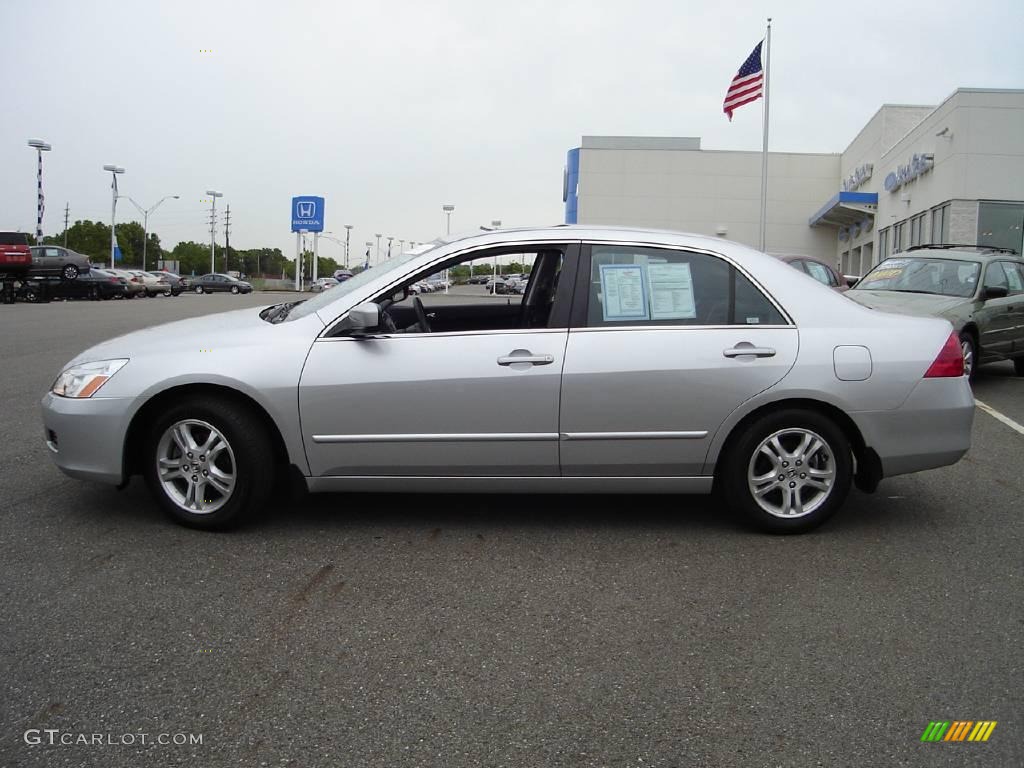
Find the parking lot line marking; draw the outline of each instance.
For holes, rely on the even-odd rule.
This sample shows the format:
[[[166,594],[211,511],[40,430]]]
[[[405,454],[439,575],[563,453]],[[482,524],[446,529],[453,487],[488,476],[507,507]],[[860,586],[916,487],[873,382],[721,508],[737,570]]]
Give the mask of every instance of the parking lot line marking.
[[[1024,435],[1024,426],[996,410],[990,406],[980,401],[975,400],[976,406],[994,418],[1003,423],[1022,435]]]

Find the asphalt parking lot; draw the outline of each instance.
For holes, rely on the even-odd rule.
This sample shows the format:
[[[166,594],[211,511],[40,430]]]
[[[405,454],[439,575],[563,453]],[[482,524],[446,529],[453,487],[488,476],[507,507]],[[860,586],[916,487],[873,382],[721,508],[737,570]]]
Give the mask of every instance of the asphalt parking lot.
[[[1024,765],[1024,505],[1024,435],[979,409],[969,456],[951,468],[884,481],[876,495],[854,494],[840,515],[814,534],[781,538],[750,533],[722,514],[713,501],[680,497],[327,496],[283,503],[257,525],[227,535],[192,532],[164,521],[139,481],[122,491],[71,480],[54,468],[43,444],[37,404],[63,363],[88,345],[153,323],[283,299],[257,294],[0,306],[0,356],[5,395],[0,430],[0,590],[3,620],[0,636],[0,766],[913,766]],[[983,370],[974,390],[979,401],[1024,424],[1024,380],[1004,364]],[[201,734],[203,744],[25,744],[27,729],[76,734]],[[922,732],[931,720],[996,720],[998,725],[987,743],[920,743]]]

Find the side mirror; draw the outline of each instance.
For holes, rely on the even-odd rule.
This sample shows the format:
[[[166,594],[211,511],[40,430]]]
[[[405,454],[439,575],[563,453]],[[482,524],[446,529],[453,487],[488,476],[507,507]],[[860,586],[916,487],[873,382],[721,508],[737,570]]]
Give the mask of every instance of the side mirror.
[[[848,288],[853,288],[859,281],[861,279],[860,276],[848,275],[843,275],[843,278]]]
[[[348,329],[353,336],[358,336],[373,333],[379,330],[381,322],[381,307],[373,302],[366,302],[356,306],[350,310],[347,320]]]
[[[1008,286],[987,286],[983,288],[981,298],[984,300],[999,298],[1005,298],[1008,294]]]

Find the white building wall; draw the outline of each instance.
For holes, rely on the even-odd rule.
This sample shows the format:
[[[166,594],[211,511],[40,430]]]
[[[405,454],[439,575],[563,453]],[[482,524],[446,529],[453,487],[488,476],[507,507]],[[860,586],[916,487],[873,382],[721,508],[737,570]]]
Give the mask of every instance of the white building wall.
[[[761,153],[672,149],[595,149],[586,137],[580,154],[578,222],[671,229],[718,236],[757,247],[759,241]],[[807,227],[808,215],[835,192],[840,156],[833,154],[770,153],[767,246],[771,252],[822,255],[832,252],[835,233]]]

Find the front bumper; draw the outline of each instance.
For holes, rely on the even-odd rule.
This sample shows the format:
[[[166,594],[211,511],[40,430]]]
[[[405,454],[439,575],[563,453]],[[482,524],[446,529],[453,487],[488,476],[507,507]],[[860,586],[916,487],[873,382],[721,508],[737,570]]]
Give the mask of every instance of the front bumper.
[[[880,458],[884,477],[888,477],[951,465],[957,462],[970,448],[972,427],[975,410],[974,399],[968,380],[964,377],[922,379],[901,406],[894,410],[866,412],[853,412],[849,414],[860,430],[868,447],[873,448]]]
[[[60,470],[71,477],[118,485],[123,481],[123,449],[126,432],[130,419],[129,409],[131,400],[123,398],[92,398],[78,399],[66,398],[47,393],[41,402],[44,437],[52,459]]]

